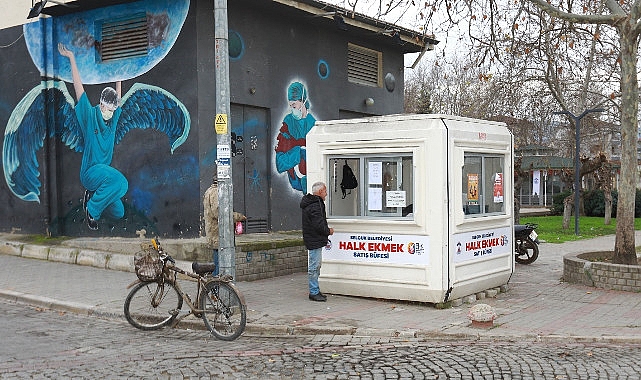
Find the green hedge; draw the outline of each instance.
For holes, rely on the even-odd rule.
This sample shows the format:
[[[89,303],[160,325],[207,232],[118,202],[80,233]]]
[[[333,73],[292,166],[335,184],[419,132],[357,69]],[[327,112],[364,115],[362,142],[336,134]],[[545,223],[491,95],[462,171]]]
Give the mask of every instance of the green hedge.
[[[604,194],[602,189],[588,191],[583,194],[584,210],[586,216],[604,217],[605,213],[604,206]],[[565,191],[554,196],[551,211],[552,215],[563,215],[563,200],[572,193],[569,191]],[[641,190],[637,188],[635,198],[635,218],[641,217]],[[616,217],[618,194],[616,190],[612,191],[613,204],[612,217]]]

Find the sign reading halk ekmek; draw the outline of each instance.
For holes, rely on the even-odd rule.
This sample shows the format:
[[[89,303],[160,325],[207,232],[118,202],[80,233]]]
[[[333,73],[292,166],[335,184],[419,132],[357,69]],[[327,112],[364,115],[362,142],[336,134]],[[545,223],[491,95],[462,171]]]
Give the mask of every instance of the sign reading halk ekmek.
[[[323,252],[323,260],[334,260],[358,262],[427,265],[429,261],[429,236],[385,234],[343,233],[335,233],[329,236],[330,242]]]
[[[457,263],[471,260],[475,260],[490,256],[512,254],[512,246],[509,241],[511,234],[511,227],[499,227],[491,229],[461,233],[452,235],[453,262]]]

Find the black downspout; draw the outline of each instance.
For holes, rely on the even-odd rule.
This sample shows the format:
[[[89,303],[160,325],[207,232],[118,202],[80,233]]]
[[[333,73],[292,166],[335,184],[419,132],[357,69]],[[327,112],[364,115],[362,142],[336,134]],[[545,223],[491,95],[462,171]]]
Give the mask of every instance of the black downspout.
[[[450,213],[451,209],[450,186],[450,182],[451,162],[449,153],[449,132],[447,124],[441,119],[446,131],[446,158],[447,162],[446,169],[446,184],[447,194],[446,198],[447,202],[447,213],[448,217],[447,230],[447,258],[448,262],[447,271],[447,284],[448,288],[444,297],[443,301],[445,304],[448,300],[453,288],[451,285],[450,270],[451,272],[450,263],[450,243],[451,233],[450,229],[451,223],[451,217]]]

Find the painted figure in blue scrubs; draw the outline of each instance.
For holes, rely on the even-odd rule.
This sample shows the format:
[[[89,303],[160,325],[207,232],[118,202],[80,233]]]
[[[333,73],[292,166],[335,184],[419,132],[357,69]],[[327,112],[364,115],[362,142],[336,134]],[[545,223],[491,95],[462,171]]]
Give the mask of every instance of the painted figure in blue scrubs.
[[[85,145],[82,159],[80,177],[81,183],[86,189],[83,201],[87,223],[90,229],[94,230],[98,228],[98,220],[106,213],[110,216],[119,219],[124,216],[124,206],[121,199],[126,193],[128,188],[128,182],[124,175],[111,166],[115,142],[116,127],[121,113],[119,105],[122,93],[121,82],[116,82],[116,88],[107,87],[102,92],[99,106],[92,106],[85,92],[73,52],[67,49],[62,43],[58,47],[61,55],[67,57],[70,61],[72,76],[77,103],[75,112],[82,131]]]
[[[291,111],[285,116],[277,138],[276,155],[276,166],[279,173],[287,172],[288,179],[293,189],[306,193],[307,189],[306,166],[306,135],[314,127],[316,119],[309,111],[310,105],[308,94],[304,85],[299,82],[292,82],[288,88],[287,93],[288,100]]]

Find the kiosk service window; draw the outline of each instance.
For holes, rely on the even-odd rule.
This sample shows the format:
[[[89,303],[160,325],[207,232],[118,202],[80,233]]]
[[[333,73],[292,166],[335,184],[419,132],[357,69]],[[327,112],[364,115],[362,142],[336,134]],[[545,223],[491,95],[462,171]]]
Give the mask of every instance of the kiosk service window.
[[[328,204],[329,215],[333,217],[379,217],[388,218],[393,217],[410,219],[414,217],[412,212],[414,183],[413,160],[411,153],[396,155],[366,155],[330,157],[328,167],[330,171],[329,176],[331,182],[329,186],[330,193]],[[348,180],[351,172],[356,180]]]
[[[486,214],[505,214],[504,199],[504,191],[503,176],[504,170],[503,166],[505,158],[504,155],[493,155],[473,153],[465,153],[462,175],[463,203],[463,210],[466,216],[472,216]]]

